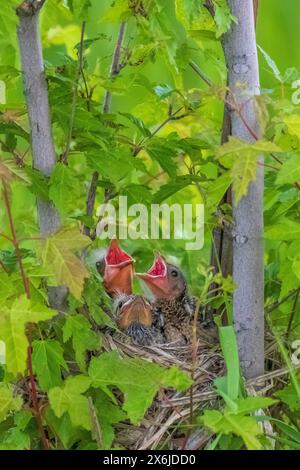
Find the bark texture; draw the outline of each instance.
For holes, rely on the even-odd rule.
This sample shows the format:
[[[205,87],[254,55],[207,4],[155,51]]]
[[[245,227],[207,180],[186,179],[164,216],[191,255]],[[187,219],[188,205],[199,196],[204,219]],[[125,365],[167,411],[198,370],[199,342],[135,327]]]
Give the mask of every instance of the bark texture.
[[[26,97],[31,133],[31,138],[33,161],[34,168],[40,170],[43,175],[49,176],[56,162],[55,153],[51,129],[51,125],[48,96],[47,83],[45,77],[41,42],[40,38],[39,29],[38,10],[34,9],[37,4],[42,6],[43,2],[37,2],[25,2],[18,8],[17,12],[20,18],[18,30],[18,35],[24,83],[24,89]],[[37,202],[37,208],[40,231],[42,235],[48,235],[54,232],[59,228],[60,222],[58,214],[51,202],[46,202],[39,200]],[[32,10],[28,7],[32,4]]]
[[[264,284],[263,261],[263,189],[264,183],[263,168],[258,165],[256,181],[249,186],[248,194],[236,206],[233,202],[233,213],[235,224],[233,235],[233,276],[237,287],[234,293],[234,321],[238,341],[241,364],[245,377],[249,378],[261,375],[264,371],[264,303],[263,290]],[[238,24],[233,24],[231,29],[224,37],[224,49],[226,62],[228,70],[228,82],[230,91],[248,126],[259,136],[260,131],[255,103],[253,97],[259,94],[260,89],[253,4],[253,0],[228,0],[233,15],[237,18]],[[238,113],[231,109],[231,131],[232,135],[249,142],[254,140]],[[262,163],[262,157],[259,158]]]
[[[24,90],[26,98],[31,134],[31,141],[33,162],[33,166],[46,176],[50,175],[56,163],[56,159],[52,133],[47,83],[45,76],[41,41],[39,30],[39,12],[46,0],[25,0],[16,10],[17,14],[20,18],[18,30],[18,37],[22,68],[24,85]],[[51,235],[59,229],[60,225],[60,220],[59,215],[52,202],[37,199],[37,211],[39,228],[42,236]],[[52,308],[65,311],[68,308],[67,303],[67,289],[63,286],[48,288],[49,298],[49,302]]]

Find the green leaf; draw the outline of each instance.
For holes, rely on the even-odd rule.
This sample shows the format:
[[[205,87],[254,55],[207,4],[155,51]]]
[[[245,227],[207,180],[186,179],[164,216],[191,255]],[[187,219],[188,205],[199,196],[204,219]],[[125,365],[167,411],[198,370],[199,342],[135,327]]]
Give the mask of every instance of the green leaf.
[[[283,121],[286,125],[290,134],[295,135],[300,139],[300,114],[290,114],[292,115],[285,116],[283,119]]]
[[[300,240],[300,224],[292,220],[286,219],[282,219],[282,222],[266,227],[265,232],[265,238],[272,240],[278,240],[282,241],[284,240],[288,241],[293,240]]]
[[[279,402],[278,401],[268,397],[254,396],[250,396],[236,400],[237,408],[237,414],[248,414],[253,413],[258,410],[262,408],[266,408],[275,404]]]
[[[42,243],[42,249],[41,254],[43,262],[43,266],[48,269],[52,269],[56,281],[56,285],[63,285],[68,287],[75,298],[80,299],[84,284],[85,279],[89,277],[89,273],[80,259],[73,254],[71,250],[79,250],[91,244],[89,238],[81,234],[78,229],[63,228],[55,234],[45,239]]]
[[[233,191],[234,193],[235,203],[238,204],[243,197],[247,195],[248,189],[250,183],[256,180],[257,170],[257,158],[256,154],[250,151],[246,155],[242,154],[234,163],[231,171]]]
[[[128,113],[118,113],[120,114],[126,118],[131,122],[134,124],[134,125],[140,132],[144,137],[150,137],[151,135],[151,133],[149,129],[147,128],[142,120]]]
[[[50,182],[49,196],[59,210],[62,214],[66,214],[69,203],[72,202],[73,190],[73,186],[76,182],[69,167],[62,163],[57,163],[54,170],[51,175]]]
[[[44,340],[37,340],[33,342],[33,350],[32,357],[33,369],[37,376],[40,388],[45,391],[46,391],[55,386],[61,385],[62,381],[61,372],[61,367],[68,371],[68,367],[63,356],[63,349],[58,341],[50,339]]]
[[[82,436],[82,430],[78,427],[73,425],[71,421],[70,417],[68,413],[64,413],[59,419],[49,405],[45,410],[44,415],[46,423],[49,427],[59,438],[63,445],[66,450],[72,447],[74,443],[79,441]]]
[[[180,176],[168,183],[160,187],[160,189],[154,194],[152,203],[153,202],[155,204],[159,204],[170,197],[174,194],[175,194],[182,189],[193,183],[194,179],[196,179],[196,177],[192,177],[188,176],[184,175],[186,176]]]
[[[230,29],[232,21],[236,22],[235,18],[231,13],[230,9],[227,3],[227,0],[213,0],[213,2],[215,9],[215,13],[214,18],[216,25],[217,29],[216,33],[216,37],[219,38]]]
[[[22,398],[19,396],[15,396],[14,394],[12,385],[4,383],[0,383],[0,422],[4,421],[9,413],[11,412],[18,411],[21,409],[22,403]]]
[[[223,415],[221,412],[214,410],[208,410],[203,413],[202,421],[205,426],[217,433],[228,434],[232,433],[242,438],[248,450],[260,450],[262,446],[257,437],[262,433],[255,419],[251,417],[237,415],[231,412],[225,412]]]
[[[119,388],[124,394],[124,403],[123,408],[128,414],[129,419],[134,423],[139,422],[151,404],[156,394],[161,387],[171,387],[181,391],[185,390],[191,385],[191,381],[187,375],[173,366],[169,369],[165,369],[157,365],[138,358],[121,358],[115,350],[114,352],[104,353],[98,358],[92,358],[89,370],[89,374],[93,387],[99,387],[113,399],[114,397],[109,387],[113,386]]]
[[[95,402],[95,406],[102,434],[102,439],[103,449],[110,450],[114,437],[114,429],[113,425],[125,420],[126,418],[126,414],[120,407],[115,405],[109,398],[106,394],[101,392],[102,391],[97,391],[97,396]]]
[[[231,400],[236,400],[239,394],[240,380],[240,369],[238,349],[236,337],[234,330],[232,326],[219,327],[219,332],[220,342],[224,357],[226,365],[227,371],[227,393]]]
[[[30,450],[30,436],[26,433],[16,427],[13,427],[6,432],[2,437],[0,443],[0,450],[14,450],[12,451],[21,450]]]
[[[57,314],[57,312],[48,308],[44,305],[28,300],[25,295],[23,295],[15,300],[10,308],[5,307],[1,307],[0,326],[0,338],[6,343],[6,356],[7,370],[14,375],[21,373],[25,373],[27,361],[27,354],[28,342],[25,333],[25,327],[27,323],[37,323],[40,321],[45,321],[50,319]]]
[[[273,73],[274,77],[281,83],[283,82],[283,79],[279,70],[275,62],[267,53],[267,52],[258,45],[257,46],[258,48],[261,52],[266,61],[267,64]]]
[[[58,418],[62,417],[64,413],[68,413],[74,426],[80,426],[87,430],[91,430],[91,424],[88,400],[85,396],[81,395],[86,392],[90,386],[90,381],[89,377],[82,375],[77,375],[66,379],[62,387],[55,387],[50,390],[48,394],[51,407]]]
[[[74,14],[75,18],[81,19],[86,19],[88,14],[88,11],[91,6],[91,0],[67,0],[67,4],[73,14]]]
[[[86,360],[85,355],[86,351],[97,350],[101,347],[101,337],[91,330],[91,326],[87,319],[78,313],[77,315],[71,315],[67,316],[63,329],[63,341],[66,342],[72,338],[72,342],[73,348],[75,352],[75,357],[78,364],[81,370],[85,372],[86,366]]]
[[[293,155],[289,157],[289,158],[286,162],[285,161],[281,167],[276,180],[276,184],[286,184],[290,183],[291,184],[300,181],[300,154],[298,153],[297,153]]]
[[[292,382],[281,390],[275,393],[274,395],[279,398],[282,402],[289,406],[289,407],[292,411],[296,411],[300,410],[300,397],[295,388],[294,384]],[[300,382],[299,384],[299,390],[300,388]]]

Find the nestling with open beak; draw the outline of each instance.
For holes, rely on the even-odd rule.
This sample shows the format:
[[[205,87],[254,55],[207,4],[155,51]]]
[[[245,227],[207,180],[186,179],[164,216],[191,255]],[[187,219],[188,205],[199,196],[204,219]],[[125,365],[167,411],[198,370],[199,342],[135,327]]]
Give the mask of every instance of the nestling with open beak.
[[[192,341],[192,331],[195,312],[197,302],[196,298],[189,296],[186,281],[182,273],[179,268],[166,262],[162,256],[158,255],[155,260],[153,265],[147,273],[137,274],[140,279],[142,279],[151,291],[155,298],[152,304],[153,311],[154,325],[160,328],[167,342],[175,342],[182,346]]]
[[[142,345],[149,345],[155,342],[156,337],[155,330],[152,326],[152,319],[151,304],[142,296],[138,296],[132,295],[133,269],[133,258],[120,247],[117,240],[112,240],[105,257],[96,263],[97,270],[103,278],[103,285],[106,291],[114,300],[114,305],[113,312],[115,315],[118,327],[123,333],[131,338],[133,342]]]
[[[104,258],[96,263],[97,269],[103,279],[103,286],[107,293],[112,297],[122,294],[130,295],[132,293],[133,271],[134,273],[133,265],[134,259],[121,248],[117,240],[113,239],[110,244],[106,254]]]

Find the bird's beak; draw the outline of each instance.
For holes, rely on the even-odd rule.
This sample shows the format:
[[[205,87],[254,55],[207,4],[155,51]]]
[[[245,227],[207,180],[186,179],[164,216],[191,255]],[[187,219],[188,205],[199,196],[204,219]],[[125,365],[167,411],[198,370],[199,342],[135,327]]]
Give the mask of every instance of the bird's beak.
[[[132,292],[133,268],[133,263],[134,261],[132,257],[120,248],[117,240],[113,239],[111,242],[104,260],[103,285],[108,294],[112,296],[120,294],[125,294],[130,295]]]
[[[152,292],[156,298],[166,298],[171,295],[169,281],[168,279],[167,266],[166,262],[162,256],[158,254],[155,258],[154,262],[152,266],[147,273],[136,273],[136,276],[143,280]]]
[[[120,328],[125,330],[130,326],[135,323],[148,327],[152,326],[152,316],[150,304],[141,296],[136,296],[128,305],[126,304],[122,307],[119,323]]]

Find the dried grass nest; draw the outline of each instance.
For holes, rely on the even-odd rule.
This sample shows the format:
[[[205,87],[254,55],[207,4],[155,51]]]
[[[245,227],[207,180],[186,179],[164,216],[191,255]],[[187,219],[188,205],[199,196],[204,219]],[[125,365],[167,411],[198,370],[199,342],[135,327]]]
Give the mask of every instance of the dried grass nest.
[[[116,442],[130,450],[165,449],[190,450],[203,449],[214,436],[203,429],[197,428],[188,433],[188,438],[184,437],[178,427],[190,424],[191,408],[191,400],[194,415],[199,415],[203,409],[217,409],[221,404],[220,399],[213,387],[214,379],[225,374],[226,369],[219,345],[198,338],[197,351],[193,345],[182,346],[167,344],[156,346],[143,347],[123,342],[121,338],[105,334],[103,347],[107,351],[117,350],[122,357],[139,357],[166,367],[176,365],[191,375],[193,369],[194,384],[192,389],[184,393],[180,393],[173,390],[164,390],[158,394],[154,402],[141,423],[137,426],[127,423],[119,424],[116,429]],[[259,395],[267,395],[282,387],[288,375],[288,367],[281,367],[278,357],[276,342],[269,332],[266,338],[266,354],[269,372],[263,376],[247,381],[246,385],[250,394],[255,393],[259,385]]]

